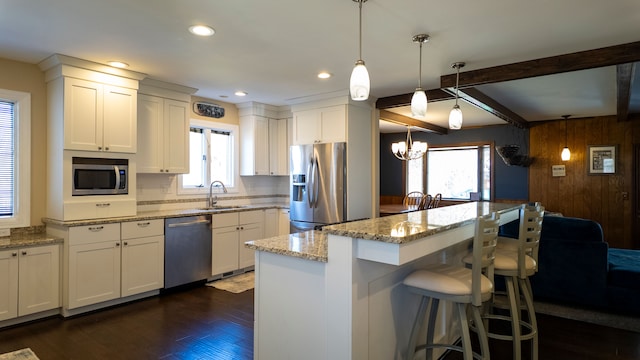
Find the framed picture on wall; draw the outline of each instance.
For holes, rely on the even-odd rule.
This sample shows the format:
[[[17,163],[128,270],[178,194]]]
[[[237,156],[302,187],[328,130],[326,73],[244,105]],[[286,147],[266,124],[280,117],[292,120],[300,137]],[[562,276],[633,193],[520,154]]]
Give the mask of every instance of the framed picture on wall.
[[[596,146],[588,146],[588,174],[591,175],[615,174],[617,170],[617,166],[616,162],[617,158],[617,145],[598,145]]]

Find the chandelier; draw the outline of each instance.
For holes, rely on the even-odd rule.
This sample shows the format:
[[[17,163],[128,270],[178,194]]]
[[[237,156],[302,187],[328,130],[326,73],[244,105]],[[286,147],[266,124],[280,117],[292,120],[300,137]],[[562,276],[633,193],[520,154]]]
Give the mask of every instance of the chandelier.
[[[392,151],[395,156],[399,159],[405,161],[411,160],[415,160],[420,158],[426,153],[427,149],[427,143],[418,141],[414,142],[412,140],[409,126],[407,126],[407,132],[406,141],[392,143]]]

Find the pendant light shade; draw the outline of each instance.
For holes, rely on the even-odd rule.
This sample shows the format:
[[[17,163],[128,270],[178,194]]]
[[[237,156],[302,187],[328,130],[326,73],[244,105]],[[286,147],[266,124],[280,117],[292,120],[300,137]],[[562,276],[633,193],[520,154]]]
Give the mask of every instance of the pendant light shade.
[[[415,160],[421,158],[426,152],[428,147],[426,142],[417,141],[413,142],[411,137],[410,128],[411,127],[407,126],[407,132],[406,141],[396,142],[398,143],[392,143],[392,151],[395,156],[399,159],[405,161],[411,160]]]
[[[463,115],[461,109],[456,103],[450,112],[449,117],[449,128],[452,129],[461,129],[462,124],[463,120]]]
[[[426,117],[427,107],[428,102],[427,101],[427,97],[425,91],[418,87],[414,93],[411,100],[411,112],[413,117],[424,119]]]
[[[360,101],[367,100],[369,96],[370,86],[370,81],[368,72],[365,66],[364,61],[358,60],[352,72],[350,80],[350,92],[352,99],[356,101]]]
[[[565,120],[565,146],[562,151],[561,154],[561,160],[564,161],[569,161],[571,157],[571,153],[569,148],[567,144],[567,136],[568,138],[567,132],[568,118],[572,115],[564,115],[562,116]]]
[[[463,121],[463,115],[458,103],[459,74],[460,68],[465,66],[465,62],[457,62],[452,64],[452,68],[457,70],[456,80],[455,95],[455,104],[452,109],[449,116],[449,128],[456,130],[461,128]]]
[[[363,101],[368,99],[370,90],[370,80],[368,72],[362,59],[362,4],[368,0],[352,0],[358,3],[359,7],[359,58],[356,62],[350,78],[350,92],[352,100],[357,101]]]
[[[421,119],[425,119],[426,117],[428,101],[426,93],[421,86],[421,78],[422,56],[422,44],[428,42],[430,37],[426,34],[419,34],[412,37],[412,41],[415,43],[419,43],[419,75],[418,86],[415,91],[412,97],[411,104],[411,112],[413,117]]]

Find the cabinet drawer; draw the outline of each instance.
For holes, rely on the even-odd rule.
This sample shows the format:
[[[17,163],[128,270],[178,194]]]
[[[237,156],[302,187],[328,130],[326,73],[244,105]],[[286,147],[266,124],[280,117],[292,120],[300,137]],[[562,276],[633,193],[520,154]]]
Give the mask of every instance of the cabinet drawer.
[[[238,225],[238,213],[232,212],[233,213],[214,214],[212,217],[212,227],[215,228]]]
[[[120,223],[115,223],[113,224],[106,224],[71,227],[69,230],[69,245],[96,243],[106,241],[115,240],[120,241]]]
[[[127,239],[147,237],[160,235],[164,235],[164,221],[161,219],[157,219],[153,220],[145,220],[125,222],[121,224],[121,229],[122,239]]]
[[[78,220],[104,218],[126,216],[132,216],[136,215],[136,199],[130,199],[118,200],[110,198],[108,201],[71,201],[63,203],[64,220]]]
[[[238,213],[239,217],[239,224],[243,224],[254,223],[258,222],[261,223],[264,221],[264,211],[262,210],[256,210],[252,211],[240,212]]]

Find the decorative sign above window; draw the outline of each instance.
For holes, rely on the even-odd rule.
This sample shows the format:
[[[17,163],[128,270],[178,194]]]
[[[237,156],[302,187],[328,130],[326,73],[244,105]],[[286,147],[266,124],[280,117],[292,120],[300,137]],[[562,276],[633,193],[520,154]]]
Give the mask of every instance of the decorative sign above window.
[[[197,114],[202,116],[216,118],[220,118],[224,117],[225,113],[225,109],[223,107],[213,104],[201,102],[195,102],[194,105],[193,111]]]

